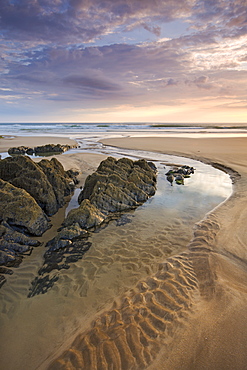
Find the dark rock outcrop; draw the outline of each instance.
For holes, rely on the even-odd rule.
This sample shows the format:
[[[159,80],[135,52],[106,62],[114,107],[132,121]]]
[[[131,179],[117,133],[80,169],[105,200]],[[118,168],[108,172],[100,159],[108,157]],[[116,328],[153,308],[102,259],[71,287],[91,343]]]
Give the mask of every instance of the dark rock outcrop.
[[[54,158],[50,160],[43,160],[39,163],[35,163],[28,156],[16,156],[6,158],[0,162],[0,178],[19,188],[24,189],[32,196],[48,216],[55,214],[59,208],[64,204],[64,196],[70,194],[73,189],[73,184],[70,178],[64,170],[61,164]]]
[[[79,225],[81,229],[88,229],[99,225],[106,219],[106,215],[105,215],[87,199],[84,199],[79,208],[73,209],[68,213],[67,217],[64,222],[65,227],[69,227],[75,224]]]
[[[136,207],[146,201],[150,196],[154,195],[156,187],[156,167],[154,167],[144,160],[133,161],[127,158],[124,158],[117,160],[109,156],[107,159],[101,162],[96,172],[91,175],[86,179],[84,188],[79,196],[78,201],[80,203],[85,199],[89,199],[91,203],[101,210],[103,213],[124,211],[125,210]]]
[[[96,172],[86,178],[84,188],[78,197],[79,207],[70,211],[67,216],[63,224],[64,227],[54,239],[47,244],[51,251],[70,245],[71,242],[81,234],[85,233],[89,229],[97,227],[117,213],[129,210],[135,208],[145,202],[150,196],[154,195],[156,188],[156,169],[155,165],[144,160],[133,161],[127,158],[117,160],[109,156],[107,159],[101,162]]]
[[[52,144],[46,144],[48,145],[39,146],[35,147],[34,150],[35,155],[40,155],[48,153],[63,153],[68,150],[73,148],[77,147],[76,145],[70,146],[72,145]]]
[[[38,235],[42,235],[49,227],[48,219],[47,217],[32,196],[23,189],[18,188],[9,183],[5,181],[0,179],[0,201],[1,205],[0,210],[0,221],[4,221],[8,224],[21,231],[29,234]]]
[[[32,248],[38,246],[40,243],[14,230],[6,223],[2,222],[0,225],[0,287],[5,283],[6,279],[4,275],[8,274],[12,274],[13,272],[9,267],[15,267],[19,265],[22,260],[22,256],[26,254],[31,254]]]
[[[10,155],[24,155],[30,148],[23,146],[18,146],[20,147],[15,147],[9,148],[8,153]]]
[[[1,206],[0,211],[0,288],[6,279],[2,274],[6,274],[11,273],[10,267],[18,266],[22,259],[23,255],[31,252],[33,246],[40,244],[25,235],[41,236],[50,226],[49,220],[47,216],[55,213],[59,208],[65,204],[65,197],[73,191],[76,180],[77,171],[66,172],[60,163],[55,157],[50,160],[44,159],[37,163],[33,162],[29,157],[20,155],[21,156],[9,157],[0,161],[0,202]],[[84,233],[80,226],[73,225],[67,231],[65,227],[59,235],[57,244],[59,248],[69,245],[67,241]]]
[[[31,155],[35,154],[36,155],[43,155],[50,154],[50,155],[63,153],[68,150],[77,147],[76,143],[75,145],[51,144],[47,144],[42,146],[38,146],[33,148],[22,146],[9,148],[8,153],[8,154],[13,155],[22,155],[26,154]]]
[[[147,200],[150,196],[154,195],[156,187],[156,167],[143,160],[133,161],[127,158],[117,160],[109,156],[107,159],[101,162],[96,172],[86,178],[84,187],[79,196],[78,200],[80,207],[75,210],[70,211],[64,224],[68,226],[77,221],[81,227],[88,229],[101,223],[112,213],[125,211],[138,206]],[[91,214],[86,220],[85,214]]]
[[[56,199],[58,208],[59,207],[63,206],[65,203],[64,197],[70,195],[74,188],[75,183],[70,177],[64,169],[62,165],[56,158],[52,158],[50,161],[46,159],[41,160],[38,165],[42,170],[46,176],[53,189]]]
[[[88,239],[91,229],[93,231],[106,221],[122,216],[121,212],[135,208],[147,200],[150,196],[154,195],[156,187],[156,169],[155,165],[144,160],[135,161],[125,158],[119,160],[109,157],[100,164],[96,172],[91,175],[86,179],[84,188],[79,197],[80,206],[70,211],[57,235],[46,244],[47,250],[44,255],[44,262],[43,266],[39,271],[39,276],[35,278],[30,289],[29,297],[39,294],[46,293],[54,284],[58,278],[58,274],[50,273],[54,270],[68,269],[71,263],[80,260],[92,244]]]
[[[167,180],[172,186],[175,178],[175,183],[179,185],[184,185],[184,179],[190,177],[190,175],[194,174],[195,169],[192,167],[185,165],[178,168],[179,167],[174,167],[174,168],[169,170],[166,174],[167,178]]]

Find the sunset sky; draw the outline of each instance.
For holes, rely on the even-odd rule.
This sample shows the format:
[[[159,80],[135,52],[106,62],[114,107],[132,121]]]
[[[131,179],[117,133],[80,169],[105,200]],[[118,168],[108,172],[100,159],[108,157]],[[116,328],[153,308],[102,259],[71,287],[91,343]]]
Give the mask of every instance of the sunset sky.
[[[0,58],[0,122],[118,122],[207,123],[247,123],[247,0],[64,0],[0,0],[1,53]]]

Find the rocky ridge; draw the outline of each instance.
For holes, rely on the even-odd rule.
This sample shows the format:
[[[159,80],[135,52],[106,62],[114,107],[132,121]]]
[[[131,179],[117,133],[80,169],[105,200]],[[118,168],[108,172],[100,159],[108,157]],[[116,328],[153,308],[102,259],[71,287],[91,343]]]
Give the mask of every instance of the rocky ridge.
[[[102,161],[97,170],[91,175],[87,177],[84,187],[78,198],[79,207],[71,210],[68,214],[61,228],[55,237],[46,244],[47,250],[44,256],[44,263],[37,276],[32,283],[29,295],[31,297],[37,294],[43,294],[53,285],[58,278],[57,272],[51,272],[54,270],[68,269],[71,262],[75,262],[82,258],[85,252],[90,248],[91,244],[88,240],[91,231],[93,231],[109,220],[119,218],[124,212],[137,207],[145,202],[150,196],[154,195],[156,188],[157,171],[155,166],[152,162],[148,162],[144,160],[133,161],[127,158],[117,160],[109,156],[106,160]]]
[[[50,160],[44,159],[37,163],[33,162],[29,157],[20,155],[21,156],[8,157],[0,161],[0,201],[1,205],[0,212],[0,274],[12,273],[7,267],[18,265],[22,258],[23,253],[30,252],[30,246],[37,246],[39,243],[31,239],[32,236],[41,236],[51,225],[48,217],[56,213],[65,203],[65,197],[72,194],[75,185],[78,172],[71,170],[66,172],[60,162],[55,157]],[[0,286],[4,283],[5,277],[1,275],[0,282]]]
[[[104,221],[108,220],[117,213],[136,208],[147,200],[151,196],[155,194],[157,177],[157,171],[155,165],[151,162],[144,160],[133,161],[127,158],[122,158],[118,160],[112,157],[108,157],[107,159],[101,162],[97,170],[93,174],[88,176],[83,189],[78,198],[79,207],[70,211],[67,216],[59,233],[49,244],[50,248],[55,249],[69,245],[73,239],[75,230],[77,234],[75,238],[83,233],[85,234],[87,230],[101,225]],[[68,237],[70,234],[72,238]]]
[[[8,153],[10,155],[22,155],[26,154],[31,155],[41,155],[48,154],[52,155],[55,154],[64,153],[64,152],[77,147],[77,145],[55,144],[46,144],[46,145],[34,147],[34,148],[23,146],[9,148]]]
[[[55,214],[59,208],[64,204],[64,196],[69,195],[73,189],[74,183],[65,171],[60,163],[55,157],[50,160],[44,159],[38,163],[35,163],[32,159],[27,156],[16,156],[14,157],[8,157],[0,161],[0,178],[3,180],[8,182],[18,188],[24,189],[29,193],[48,216]]]

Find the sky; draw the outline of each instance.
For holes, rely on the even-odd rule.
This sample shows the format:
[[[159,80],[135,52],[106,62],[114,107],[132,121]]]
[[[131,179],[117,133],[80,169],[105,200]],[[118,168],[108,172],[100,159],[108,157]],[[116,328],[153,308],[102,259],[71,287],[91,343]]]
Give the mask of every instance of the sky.
[[[0,0],[0,122],[145,122],[168,123],[232,123],[247,124],[247,0],[66,0]]]

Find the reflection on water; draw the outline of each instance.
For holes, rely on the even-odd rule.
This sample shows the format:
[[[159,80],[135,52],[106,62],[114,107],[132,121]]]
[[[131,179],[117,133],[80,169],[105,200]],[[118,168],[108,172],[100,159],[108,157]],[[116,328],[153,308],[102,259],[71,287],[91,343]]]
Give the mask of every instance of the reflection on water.
[[[77,332],[83,330],[100,311],[107,308],[125,291],[134,287],[139,280],[151,275],[157,271],[158,264],[164,261],[168,256],[176,254],[185,248],[192,236],[193,225],[202,218],[208,212],[229,196],[231,192],[231,184],[229,176],[218,170],[199,162],[170,156],[156,155],[150,153],[138,152],[137,155],[151,159],[157,159],[158,175],[158,185],[156,194],[143,205],[134,211],[126,213],[118,220],[114,220],[91,235],[88,240],[92,245],[82,258],[71,264],[69,269],[51,272],[49,277],[58,279],[50,290],[45,294],[41,294],[28,299],[27,295],[31,284],[42,264],[42,254],[44,249],[36,249],[32,255],[26,258],[0,291],[2,308],[1,315],[2,340],[1,346],[2,350],[1,361],[3,368],[10,370],[22,369],[29,370],[36,368],[45,369],[50,360],[50,356],[58,354],[67,338],[69,344]],[[185,180],[185,185],[178,185],[170,186],[165,174],[170,167],[165,165],[165,161],[170,163],[187,164],[196,168],[195,174],[189,178]],[[76,198],[73,198],[70,208],[76,206]],[[120,156],[127,153],[120,153],[113,154]],[[44,363],[47,357],[48,361]]]

